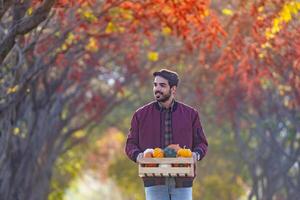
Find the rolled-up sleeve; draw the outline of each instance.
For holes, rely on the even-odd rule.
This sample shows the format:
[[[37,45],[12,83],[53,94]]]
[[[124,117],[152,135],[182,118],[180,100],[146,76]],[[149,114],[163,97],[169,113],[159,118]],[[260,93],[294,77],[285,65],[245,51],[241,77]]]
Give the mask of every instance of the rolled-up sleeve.
[[[125,152],[129,158],[135,162],[137,162],[136,161],[138,154],[142,152],[139,147],[139,138],[138,123],[137,113],[135,112],[133,116],[131,121],[131,125],[127,138],[125,146]]]
[[[196,152],[200,154],[200,160],[204,158],[207,152],[208,147],[208,143],[203,129],[201,124],[198,112],[196,110],[196,113],[193,122],[193,152]]]

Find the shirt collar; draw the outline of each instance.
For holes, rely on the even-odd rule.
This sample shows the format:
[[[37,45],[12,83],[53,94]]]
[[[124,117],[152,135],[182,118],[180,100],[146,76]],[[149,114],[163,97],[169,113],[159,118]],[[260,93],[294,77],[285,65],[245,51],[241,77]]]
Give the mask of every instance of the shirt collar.
[[[163,106],[159,101],[157,101],[160,108],[160,110],[169,110],[173,111],[174,104],[175,100],[173,99],[171,103],[171,105],[168,109]]]

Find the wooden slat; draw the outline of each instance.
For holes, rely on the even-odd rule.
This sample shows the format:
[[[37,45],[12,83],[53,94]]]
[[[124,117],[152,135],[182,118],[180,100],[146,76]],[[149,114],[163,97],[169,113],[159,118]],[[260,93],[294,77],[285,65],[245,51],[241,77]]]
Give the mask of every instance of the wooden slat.
[[[194,168],[193,166],[187,167],[170,167],[142,167],[140,164],[139,167],[139,176],[143,177],[146,176],[158,176],[156,177],[165,176],[175,176],[173,177],[180,176],[186,176],[193,177],[194,175]]]
[[[141,167],[140,169],[140,173],[153,173],[157,174],[162,173],[164,174],[169,173],[190,173],[190,167],[172,167],[168,168],[162,167],[164,168],[160,167],[152,168],[145,167]]]

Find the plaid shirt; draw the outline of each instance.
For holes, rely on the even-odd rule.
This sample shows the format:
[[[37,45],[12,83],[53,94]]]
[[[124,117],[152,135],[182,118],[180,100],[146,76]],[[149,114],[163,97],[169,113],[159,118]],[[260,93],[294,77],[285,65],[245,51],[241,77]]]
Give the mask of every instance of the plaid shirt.
[[[171,104],[170,108],[164,108],[159,102],[159,105],[163,114],[164,114],[164,143],[165,147],[166,147],[171,144],[172,144],[172,120],[171,116],[173,108],[174,103],[174,99]]]

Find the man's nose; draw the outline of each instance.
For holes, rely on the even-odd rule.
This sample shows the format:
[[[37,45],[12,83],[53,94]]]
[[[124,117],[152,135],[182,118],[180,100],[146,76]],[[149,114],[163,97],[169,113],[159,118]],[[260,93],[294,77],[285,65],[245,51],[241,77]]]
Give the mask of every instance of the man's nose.
[[[154,90],[156,91],[160,91],[160,87],[158,86],[154,86]]]

